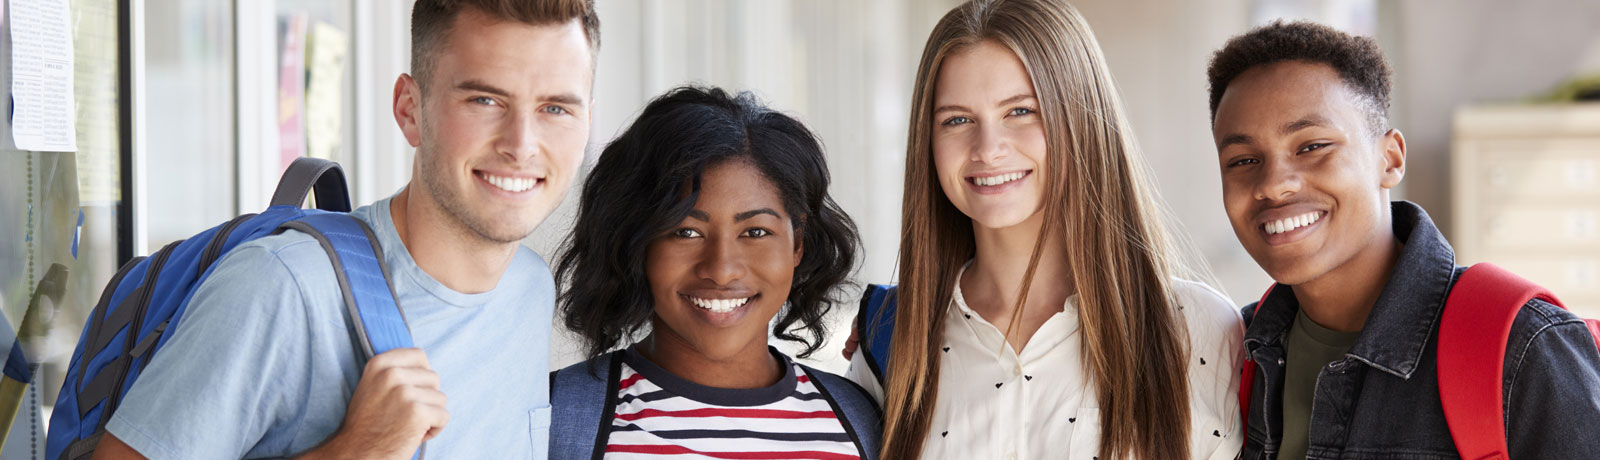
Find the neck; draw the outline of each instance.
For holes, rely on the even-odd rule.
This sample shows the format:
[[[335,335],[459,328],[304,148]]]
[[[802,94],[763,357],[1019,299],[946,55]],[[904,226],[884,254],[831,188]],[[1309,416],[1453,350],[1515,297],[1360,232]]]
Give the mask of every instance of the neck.
[[[985,228],[974,224],[976,254],[973,262],[964,273],[960,282],[969,307],[991,319],[1009,318],[1016,307],[1023,281],[1027,278],[1027,268],[1043,225],[1042,212],[1015,226],[999,229]],[[1061,311],[1067,297],[1073,293],[1072,274],[1067,259],[1061,230],[1057,229],[1045,241],[1028,295],[1025,316],[1048,315]]]
[[[1393,233],[1392,227],[1384,224],[1383,229],[1366,248],[1341,266],[1313,280],[1292,287],[1301,308],[1311,320],[1326,328],[1342,332],[1357,332],[1362,330],[1366,320],[1387,283],[1399,256],[1401,245]]]
[[[773,385],[786,374],[779,361],[769,350],[764,342],[753,343],[728,356],[711,356],[698,350],[681,337],[673,333],[660,320],[654,320],[651,334],[636,346],[637,351],[647,359],[674,375],[697,384],[714,388],[741,389],[761,388]]]
[[[487,241],[461,225],[436,202],[427,198],[425,194],[412,194],[413,186],[409,185],[390,202],[390,213],[399,237],[420,269],[450,289],[464,293],[480,293],[492,290],[504,273],[516,251],[518,243],[503,243]]]

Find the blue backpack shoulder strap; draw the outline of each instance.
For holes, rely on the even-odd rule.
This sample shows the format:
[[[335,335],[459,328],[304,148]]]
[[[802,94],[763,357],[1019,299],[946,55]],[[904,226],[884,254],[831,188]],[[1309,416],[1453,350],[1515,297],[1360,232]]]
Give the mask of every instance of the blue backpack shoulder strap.
[[[566,460],[599,459],[603,456],[617,402],[621,357],[621,352],[614,352],[589,361],[579,363],[551,373],[551,390],[552,420],[558,422],[552,424],[549,439],[549,458]]]
[[[343,213],[314,213],[286,223],[282,227],[303,232],[315,238],[329,255],[351,317],[354,321],[355,331],[363,346],[363,354],[368,358],[396,348],[408,348],[414,345],[403,313],[396,302],[396,296],[390,283],[382,253],[370,228],[358,219]]]
[[[397,297],[388,276],[382,250],[372,230],[362,221],[344,213],[318,212],[282,224],[282,228],[291,229],[305,233],[316,239],[329,256],[364,357],[369,360],[376,355],[398,348],[410,348],[414,346],[404,315],[397,303]],[[424,459],[425,444],[413,456],[414,460]]]
[[[819,389],[844,419],[844,426],[850,439],[859,447],[863,460],[877,460],[881,446],[882,418],[881,410],[868,393],[857,384],[845,378],[809,367],[802,364],[801,366],[817,385]]]
[[[860,349],[865,355],[868,366],[880,384],[884,383],[896,314],[896,286],[872,284],[863,293],[857,327],[861,334]]]

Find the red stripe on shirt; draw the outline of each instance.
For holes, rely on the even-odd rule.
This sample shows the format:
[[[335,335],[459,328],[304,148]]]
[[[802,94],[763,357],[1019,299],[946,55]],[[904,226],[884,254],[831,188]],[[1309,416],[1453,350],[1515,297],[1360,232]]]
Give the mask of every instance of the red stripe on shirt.
[[[676,445],[608,445],[605,452],[636,453],[658,455],[679,455],[692,454],[724,459],[744,459],[755,460],[803,458],[825,460],[859,460],[860,456],[818,451],[802,451],[780,452],[767,451],[757,452],[703,452]]]
[[[808,412],[783,410],[763,409],[704,408],[679,411],[666,411],[654,409],[647,409],[634,413],[620,413],[615,415],[615,420],[633,421],[645,418],[662,417],[680,417],[685,418],[718,417],[757,419],[831,419],[837,417],[832,410]]]
[[[619,391],[628,388],[634,384],[644,379],[644,375],[636,373],[630,377],[621,381],[619,384]]]

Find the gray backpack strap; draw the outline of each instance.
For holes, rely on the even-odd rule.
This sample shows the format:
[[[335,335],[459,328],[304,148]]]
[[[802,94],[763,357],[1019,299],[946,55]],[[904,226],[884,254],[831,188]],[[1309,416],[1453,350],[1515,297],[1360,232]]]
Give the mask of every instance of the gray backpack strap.
[[[552,422],[549,439],[549,458],[562,460],[599,459],[603,458],[616,408],[622,352],[614,352],[552,372],[550,397],[552,408]]]
[[[284,173],[268,205],[275,206],[284,205],[300,207],[307,195],[314,190],[317,200],[316,205],[318,209],[337,212],[350,212],[352,208],[348,194],[346,180],[341,167],[333,161],[308,157],[302,157],[294,160]]]
[[[801,365],[833,407],[834,411],[844,419],[844,426],[850,439],[859,447],[862,460],[877,460],[881,445],[882,413],[879,407],[864,389],[848,379],[809,367]]]

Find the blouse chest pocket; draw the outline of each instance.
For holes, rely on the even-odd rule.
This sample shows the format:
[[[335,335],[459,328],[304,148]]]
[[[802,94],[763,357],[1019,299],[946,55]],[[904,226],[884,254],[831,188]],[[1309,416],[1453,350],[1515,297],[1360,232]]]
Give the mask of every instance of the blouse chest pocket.
[[[551,422],[551,408],[548,404],[534,409],[529,414],[529,428],[531,447],[534,459],[544,459],[548,457],[549,443],[549,434]]]

